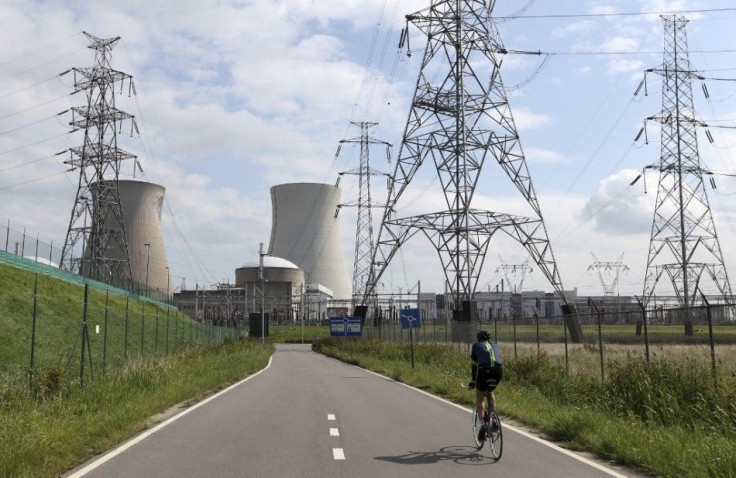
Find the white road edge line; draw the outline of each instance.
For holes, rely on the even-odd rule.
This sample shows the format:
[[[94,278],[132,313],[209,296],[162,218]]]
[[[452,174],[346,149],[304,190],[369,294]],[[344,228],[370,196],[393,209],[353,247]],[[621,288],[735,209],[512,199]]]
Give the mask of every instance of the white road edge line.
[[[333,448],[333,459],[336,460],[345,460],[345,457],[344,452],[342,448]]]
[[[592,461],[573,452],[510,425],[503,423],[503,428],[506,428],[557,451],[588,465],[608,474],[613,477],[620,478],[627,478],[627,476],[619,473],[602,465]],[[425,395],[472,414],[472,410],[407,384],[395,380],[391,378],[361,367],[356,365],[348,364],[372,374],[382,378],[390,380]]]
[[[112,450],[78,471],[68,476],[68,478],[77,478],[82,477],[143,440],[182,417],[211,401],[228,392],[260,374],[269,368],[272,362],[273,354],[269,359],[267,366],[261,370],[230,386],[200,402],[184,410],[183,411],[135,437],[129,441]]]
[[[338,437],[340,436],[338,428],[330,428],[330,436],[334,437]]]

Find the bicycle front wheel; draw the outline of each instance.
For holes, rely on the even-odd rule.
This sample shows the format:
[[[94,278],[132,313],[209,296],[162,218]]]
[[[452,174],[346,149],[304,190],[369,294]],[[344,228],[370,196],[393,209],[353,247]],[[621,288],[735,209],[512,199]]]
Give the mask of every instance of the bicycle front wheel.
[[[491,411],[489,418],[490,426],[487,432],[487,439],[489,446],[490,457],[495,461],[499,460],[502,454],[503,448],[503,433],[500,419],[495,411]]]

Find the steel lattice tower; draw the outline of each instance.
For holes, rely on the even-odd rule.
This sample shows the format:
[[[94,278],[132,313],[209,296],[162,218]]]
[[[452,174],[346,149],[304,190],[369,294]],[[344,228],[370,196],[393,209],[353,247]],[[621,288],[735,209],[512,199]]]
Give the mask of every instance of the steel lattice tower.
[[[506,264],[499,255],[500,265],[496,270],[496,272],[503,271],[506,281],[510,287],[509,291],[513,293],[521,293],[522,287],[527,274],[529,274],[533,271],[532,267],[528,265],[529,259],[525,260],[522,264]],[[520,278],[513,283],[510,281],[509,273],[515,276],[519,274]]]
[[[365,301],[400,246],[420,230],[430,240],[439,254],[445,276],[458,308],[462,302],[473,299],[491,236],[500,229],[523,245],[562,299],[565,300],[562,284],[500,73],[503,56],[507,53],[491,16],[496,0],[432,0],[429,7],[405,17],[428,37],[405,131],[392,179],[376,246],[373,274],[366,289]],[[488,156],[496,161],[530,206],[533,216],[527,217],[474,209],[471,204],[480,173]],[[400,218],[395,217],[399,200],[425,160],[433,161],[442,187],[447,209],[436,213]],[[568,324],[573,340],[581,339],[580,328],[568,313]],[[409,36],[404,32],[402,41]]]
[[[69,149],[71,158],[65,162],[71,171],[79,170],[78,188],[62,255],[61,267],[95,279],[125,287],[131,286],[131,272],[126,235],[118,186],[121,161],[137,157],[118,147],[118,132],[128,119],[131,123],[131,133],[137,129],[133,116],[116,108],[115,87],[119,85],[121,92],[127,80],[129,94],[135,91],[131,75],[111,69],[111,50],[121,37],[102,39],[85,32],[91,43],[88,47],[96,52],[94,66],[86,68],[73,68],[75,91],[86,91],[87,106],[72,107],[72,131],[84,130],[84,140],[83,145]],[[74,254],[81,240],[81,253]]]
[[[618,294],[618,286],[620,274],[621,271],[630,271],[629,267],[622,262],[623,253],[614,261],[608,261],[604,262],[599,260],[592,252],[591,254],[594,260],[593,264],[588,267],[588,271],[596,270],[600,281],[604,291],[604,296],[614,296]],[[603,271],[612,272],[614,273],[614,280],[610,283],[605,280],[603,276]]]
[[[357,201],[342,204],[338,207],[357,207],[357,219],[354,254],[353,287],[353,296],[357,302],[363,297],[368,279],[372,268],[375,245],[374,238],[372,208],[384,207],[384,204],[373,203],[371,195],[371,176],[388,176],[387,173],[371,169],[370,164],[370,145],[385,145],[387,159],[390,163],[390,143],[374,138],[369,135],[370,130],[376,127],[377,123],[370,122],[350,123],[359,127],[361,131],[360,136],[352,139],[341,140],[335,158],[339,156],[343,144],[360,144],[360,168],[339,173],[337,185],[342,175],[358,175],[359,189],[359,196]]]
[[[690,67],[686,30],[687,19],[673,15],[660,17],[664,20],[664,60],[662,66],[649,70],[662,76],[662,109],[660,114],[649,118],[661,123],[661,156],[659,162],[646,167],[660,172],[649,250],[643,295],[645,306],[650,301],[664,272],[671,280],[679,305],[693,306],[705,272],[723,297],[730,298],[731,289],[705,188],[698,150],[696,127],[705,125],[696,116],[693,103],[692,80],[701,76]]]

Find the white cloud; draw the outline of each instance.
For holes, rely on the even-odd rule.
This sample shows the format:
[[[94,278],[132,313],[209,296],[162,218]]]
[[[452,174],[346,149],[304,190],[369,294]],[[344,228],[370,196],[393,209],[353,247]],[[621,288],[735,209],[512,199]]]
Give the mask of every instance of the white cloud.
[[[529,130],[543,127],[550,124],[553,120],[553,118],[545,114],[535,112],[526,107],[518,107],[513,109],[514,118],[518,128],[521,130]]]
[[[639,173],[631,170],[624,170],[608,177],[600,182],[598,192],[587,201],[580,215],[581,219],[592,222],[598,231],[618,235],[624,235],[646,231],[651,224],[652,209],[648,207],[648,201],[643,195],[637,194],[630,184]]]
[[[561,154],[555,151],[545,149],[541,148],[531,147],[525,147],[524,151],[527,161],[532,162],[537,162],[558,163],[564,161],[564,159]]]
[[[100,37],[122,36],[112,53],[113,67],[132,74],[139,90],[137,99],[118,96],[118,107],[137,115],[142,139],[120,138],[120,146],[139,155],[148,180],[163,183],[174,216],[164,213],[164,224],[174,275],[219,282],[243,262],[255,257],[259,242],[268,242],[271,217],[269,188],[276,183],[296,181],[335,181],[337,172],[355,167],[358,158],[332,159],[338,140],[356,135],[349,120],[381,121],[376,136],[393,143],[397,156],[425,42],[417,28],[410,26],[413,57],[397,56],[398,30],[404,26],[404,15],[427,7],[427,0],[380,3],[372,0],[255,0],[251,1],[183,0],[176,3],[141,0],[98,2],[6,0],[1,10],[0,75],[0,131],[15,130],[0,137],[0,183],[3,215],[61,243],[66,232],[78,176],[65,172],[64,156],[47,158],[18,168],[8,168],[57,153],[81,142],[80,134],[67,135],[69,116],[54,117],[59,111],[84,103],[81,95],[63,96],[72,91],[71,76],[54,79],[54,75],[73,66],[91,66],[93,55],[80,31],[86,30]],[[623,191],[632,173],[621,172],[601,180],[603,173],[596,166],[579,173],[580,162],[566,160],[561,153],[574,146],[574,157],[591,157],[605,137],[612,154],[637,131],[610,128],[634,91],[628,84],[615,88],[607,74],[639,72],[662,58],[559,55],[553,58],[531,83],[515,95],[511,107],[535,181],[555,175],[551,184],[568,185],[566,178],[579,177],[569,192],[540,191],[540,201],[567,286],[585,282],[586,258],[579,251],[601,250],[601,258],[620,255],[641,261],[637,251],[645,250],[651,211],[639,185]],[[662,48],[660,19],[655,17],[520,20],[499,25],[506,47],[545,51],[654,50]],[[443,282],[430,246],[405,247],[393,284],[420,278],[439,290]],[[610,0],[581,3],[567,0],[558,6],[564,12],[646,11],[702,7],[706,2]],[[429,174],[420,176],[407,192],[406,214],[447,208],[438,182]],[[483,180],[476,196],[479,207],[506,212],[527,212],[513,186],[492,184]],[[699,48],[708,49],[734,40],[727,20],[706,15],[697,37]],[[509,55],[503,60],[509,86],[524,80],[535,70],[540,58]],[[486,273],[492,275],[497,255],[524,257],[518,246],[500,241],[489,254]],[[653,101],[621,118],[621,125],[635,124],[658,107]],[[345,213],[342,230],[349,265],[355,218]],[[735,169],[727,151],[703,159],[713,169]],[[728,179],[717,178],[724,217],[731,218]],[[724,99],[718,118],[733,117],[727,91],[710,88],[714,99]],[[507,180],[495,164],[488,163],[483,175]],[[724,148],[736,140],[714,130],[717,147]],[[708,57],[708,68],[725,68],[720,58]],[[640,168],[645,162],[627,158],[626,167]],[[369,73],[364,71],[371,45],[374,53]],[[345,183],[344,200],[356,189]],[[482,76],[490,69],[473,63]],[[122,167],[128,176],[133,167],[129,162]],[[386,166],[382,155],[373,167]],[[598,107],[606,93],[605,109]]]

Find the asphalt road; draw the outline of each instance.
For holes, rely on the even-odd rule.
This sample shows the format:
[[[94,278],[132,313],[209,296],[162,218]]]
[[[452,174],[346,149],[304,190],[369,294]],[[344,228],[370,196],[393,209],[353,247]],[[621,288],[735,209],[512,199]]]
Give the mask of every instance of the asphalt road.
[[[403,477],[500,476],[556,478],[624,476],[508,427],[504,428],[504,453],[499,463],[489,460],[485,446],[480,452],[474,448],[471,433],[471,414],[467,410],[388,379],[312,352],[309,345],[278,345],[269,367],[260,373],[137,437],[67,475],[93,477],[372,477]]]

